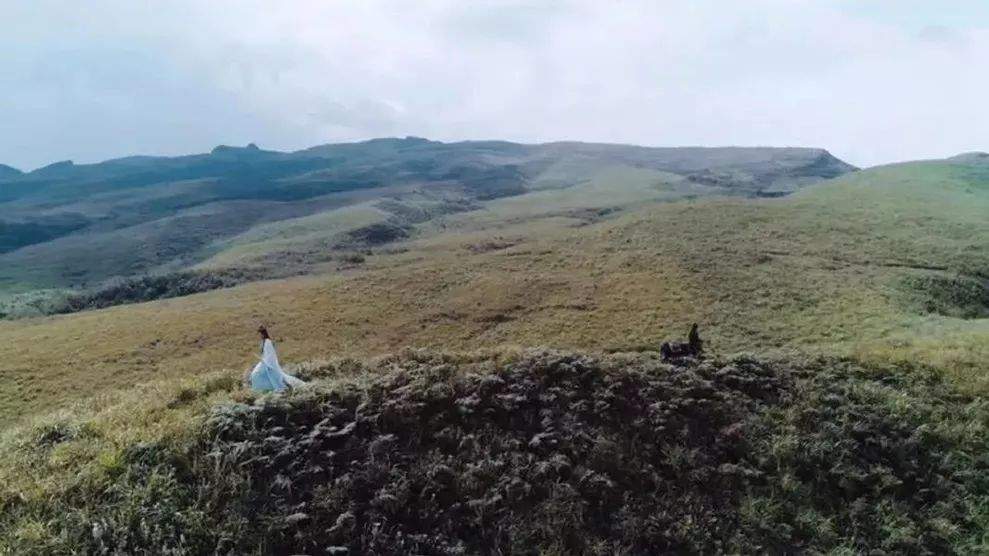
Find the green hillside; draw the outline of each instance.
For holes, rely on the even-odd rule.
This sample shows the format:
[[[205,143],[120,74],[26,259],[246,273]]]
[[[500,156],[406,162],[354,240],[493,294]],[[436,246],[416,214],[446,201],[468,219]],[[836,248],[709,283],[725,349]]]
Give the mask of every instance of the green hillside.
[[[313,222],[326,222],[334,231],[340,227],[332,223],[343,206],[359,205],[379,211],[389,224],[403,229],[441,215],[475,208],[477,203],[521,195],[536,190],[570,191],[562,197],[578,198],[593,194],[593,179],[605,169],[617,174],[656,173],[658,182],[673,178],[682,183],[663,198],[720,194],[752,196],[785,192],[852,170],[850,166],[817,149],[720,148],[669,149],[574,143],[526,145],[503,142],[438,143],[415,137],[322,146],[291,153],[222,146],[207,154],[171,158],[137,156],[83,166],[63,161],[29,173],[0,175],[0,313],[10,317],[75,310],[88,304],[68,297],[92,294],[108,299],[104,288],[119,288],[119,281],[207,268],[238,262],[234,274],[245,277],[276,277],[312,271],[314,266],[371,246],[352,241],[330,242],[325,237],[315,241],[312,233],[289,237],[299,227],[293,222],[317,214],[301,226],[312,231]],[[626,192],[621,179],[610,179],[603,190],[631,201],[643,198],[640,186],[633,177]],[[287,221],[278,242],[262,244],[255,240],[280,221]]]

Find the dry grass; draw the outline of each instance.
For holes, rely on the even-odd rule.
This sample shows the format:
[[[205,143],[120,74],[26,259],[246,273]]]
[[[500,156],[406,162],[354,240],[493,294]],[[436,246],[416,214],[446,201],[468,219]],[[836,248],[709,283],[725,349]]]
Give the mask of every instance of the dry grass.
[[[60,317],[0,323],[8,348],[0,365],[0,379],[10,386],[0,393],[0,417],[11,418],[56,409],[110,388],[126,388],[153,379],[171,379],[222,369],[247,369],[254,361],[256,322],[266,322],[275,333],[283,360],[295,361],[334,355],[372,356],[410,345],[462,350],[511,345],[539,345],[592,350],[637,349],[684,333],[691,322],[700,322],[711,347],[722,352],[791,348],[861,356],[876,360],[911,360],[936,364],[970,388],[987,392],[987,322],[918,314],[901,303],[895,286],[905,274],[929,272],[912,266],[937,266],[964,273],[989,268],[989,198],[953,166],[927,163],[872,169],[782,200],[718,199],[647,205],[595,224],[554,211],[512,219],[501,208],[445,217],[422,228],[417,239],[400,246],[408,250],[370,256],[362,268],[334,274],[257,283],[183,298]],[[470,248],[485,241],[510,245],[502,249],[480,250]]]
[[[159,381],[88,401],[84,406],[0,434],[0,554],[262,554],[317,553],[329,546],[348,546],[351,553],[474,553],[494,546],[504,553],[858,553],[878,549],[886,553],[982,553],[986,548],[986,402],[961,393],[929,370],[909,365],[866,367],[844,360],[791,357],[765,362],[747,356],[663,364],[656,353],[581,354],[536,349],[451,353],[409,350],[373,361],[341,360],[309,363],[294,369],[311,387],[286,394],[260,396],[240,389],[236,372],[216,372],[186,379]]]

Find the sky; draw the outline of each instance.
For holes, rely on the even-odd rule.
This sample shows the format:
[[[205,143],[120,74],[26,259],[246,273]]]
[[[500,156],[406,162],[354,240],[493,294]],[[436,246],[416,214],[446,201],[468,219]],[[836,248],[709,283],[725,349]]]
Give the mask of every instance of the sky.
[[[165,3],[140,0],[2,0],[0,14],[0,162],[26,170],[67,158],[82,163],[135,154],[173,155],[207,151],[216,145],[256,143],[263,148],[293,150],[323,143],[412,135],[438,140],[501,139],[528,142],[579,140],[662,146],[804,146],[825,148],[846,161],[863,166],[989,149],[989,0],[574,0],[570,1],[366,0],[173,0]]]

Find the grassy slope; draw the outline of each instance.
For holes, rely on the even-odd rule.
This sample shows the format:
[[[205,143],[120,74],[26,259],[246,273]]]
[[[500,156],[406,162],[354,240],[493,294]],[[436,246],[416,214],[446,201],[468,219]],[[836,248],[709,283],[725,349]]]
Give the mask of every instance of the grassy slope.
[[[989,190],[967,166],[917,162],[862,172],[781,200],[701,200],[649,205],[591,226],[581,217],[554,214],[506,221],[497,201],[491,209],[449,216],[425,226],[419,239],[406,244],[409,251],[371,256],[366,267],[338,274],[267,282],[183,298],[62,317],[0,323],[0,330],[10,346],[0,366],[0,378],[11,386],[0,393],[0,415],[8,417],[52,409],[110,387],[125,387],[154,378],[180,377],[220,368],[247,368],[253,362],[254,326],[261,320],[272,326],[287,361],[337,354],[364,355],[392,351],[408,344],[458,349],[505,345],[542,345],[586,349],[635,349],[678,335],[696,320],[714,348],[723,352],[791,347],[857,355],[876,360],[913,360],[935,364],[980,393],[989,388],[989,322],[920,314],[902,300],[900,283],[905,275],[932,272],[898,265],[942,266],[971,274],[988,269]]]
[[[0,296],[9,293],[19,293],[41,287],[58,288],[83,283],[91,286],[112,277],[137,275],[148,272],[181,269],[202,261],[242,239],[241,234],[261,234],[277,221],[291,223],[317,212],[328,219],[338,216],[342,207],[365,204],[381,196],[401,193],[409,188],[397,186],[343,192],[295,202],[280,202],[261,200],[242,200],[215,202],[180,210],[176,214],[116,229],[74,234],[0,255]],[[114,211],[128,212],[129,207],[113,206]]]
[[[248,265],[277,253],[300,252],[321,248],[329,252],[334,241],[338,241],[342,234],[361,227],[385,221],[391,214],[374,206],[375,202],[365,202],[358,204],[321,212],[313,215],[260,225],[228,240],[218,242],[210,247],[217,253],[199,264],[198,268],[221,268]]]
[[[861,367],[848,361],[791,359],[765,362],[746,357],[675,367],[659,362],[656,352],[591,356],[540,350],[453,354],[411,350],[370,363],[342,360],[305,365],[295,371],[314,387],[285,396],[256,396],[239,389],[235,372],[221,372],[136,387],[0,439],[0,551],[19,555],[97,553],[208,554],[314,554],[342,545],[354,553],[464,554],[498,547],[502,553],[537,554],[742,553],[982,553],[988,548],[987,408],[984,399],[963,395],[925,369]]]

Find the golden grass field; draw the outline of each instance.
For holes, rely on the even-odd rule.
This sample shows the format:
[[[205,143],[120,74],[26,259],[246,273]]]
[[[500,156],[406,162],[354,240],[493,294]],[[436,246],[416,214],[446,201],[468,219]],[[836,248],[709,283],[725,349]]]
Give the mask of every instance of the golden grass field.
[[[541,345],[592,350],[625,350],[655,347],[664,339],[684,336],[691,322],[698,322],[710,348],[718,352],[790,350],[847,354],[874,361],[913,361],[939,367],[968,388],[989,392],[989,321],[922,314],[903,302],[899,284],[906,275],[931,272],[922,266],[969,274],[989,270],[989,190],[962,167],[943,163],[914,163],[861,171],[781,199],[724,198],[660,202],[664,185],[656,178],[633,180],[639,196],[600,194],[606,172],[587,185],[596,200],[562,207],[550,191],[490,202],[482,210],[448,216],[420,226],[412,240],[372,254],[364,265],[310,276],[256,283],[187,297],[62,316],[0,322],[6,353],[0,364],[0,419],[13,420],[58,410],[78,401],[150,381],[178,379],[225,369],[248,370],[255,362],[257,324],[267,323],[286,363],[337,356],[370,356],[413,346],[458,350]],[[621,212],[600,217],[579,209],[622,206]],[[257,241],[280,241],[275,234]]]

